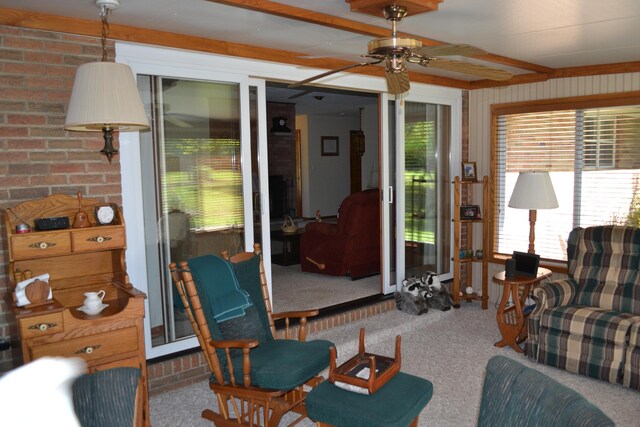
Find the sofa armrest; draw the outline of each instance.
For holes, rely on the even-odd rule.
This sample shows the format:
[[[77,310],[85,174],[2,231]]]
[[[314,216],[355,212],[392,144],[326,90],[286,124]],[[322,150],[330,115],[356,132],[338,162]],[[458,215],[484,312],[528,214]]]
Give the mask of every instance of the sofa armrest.
[[[568,278],[543,284],[535,288],[533,291],[534,296],[536,300],[536,306],[531,315],[533,317],[539,317],[543,310],[556,307],[567,305],[572,301],[577,290],[577,283],[574,279]]]

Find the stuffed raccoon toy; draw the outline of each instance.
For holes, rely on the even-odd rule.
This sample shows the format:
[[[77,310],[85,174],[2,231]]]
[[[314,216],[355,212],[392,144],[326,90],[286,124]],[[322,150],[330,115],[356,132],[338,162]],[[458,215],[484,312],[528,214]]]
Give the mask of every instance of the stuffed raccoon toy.
[[[428,290],[424,295],[429,308],[442,310],[443,311],[451,310],[451,307],[460,308],[460,304],[455,304],[451,295],[447,287],[442,285],[437,274],[434,272],[425,272],[421,278],[422,286]]]
[[[420,279],[413,277],[404,280],[401,290],[394,293],[397,309],[410,314],[416,315],[420,315],[427,312],[429,308],[423,294],[424,292]]]

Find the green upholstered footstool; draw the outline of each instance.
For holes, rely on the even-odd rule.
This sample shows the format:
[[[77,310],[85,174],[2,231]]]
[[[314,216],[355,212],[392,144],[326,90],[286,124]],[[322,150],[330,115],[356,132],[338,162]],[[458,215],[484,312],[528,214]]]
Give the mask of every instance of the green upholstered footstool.
[[[372,395],[365,395],[345,390],[326,381],[313,389],[306,398],[307,413],[309,418],[320,423],[341,427],[404,427],[417,425],[418,416],[422,410],[432,398],[433,392],[433,384],[428,380],[404,373],[399,372],[380,389]]]

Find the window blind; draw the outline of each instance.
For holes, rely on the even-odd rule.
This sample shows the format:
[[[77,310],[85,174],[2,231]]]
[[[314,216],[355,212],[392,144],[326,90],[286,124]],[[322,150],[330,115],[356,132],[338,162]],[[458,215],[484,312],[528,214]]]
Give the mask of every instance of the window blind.
[[[165,172],[162,178],[163,194],[167,195],[163,200],[163,212],[169,212],[177,206],[183,207],[191,217],[191,227],[196,230],[212,230],[243,225],[242,177],[240,155],[240,141],[236,139],[172,139],[165,141],[164,147],[165,155]]]
[[[550,210],[538,210],[535,232],[535,251],[544,258],[566,261],[566,238],[573,227],[611,224],[629,224],[640,226],[635,219],[640,200],[640,105],[606,107],[541,111],[497,115],[494,140],[495,147],[494,252],[508,254],[515,250],[527,250],[529,230],[528,211],[510,208],[507,205],[519,172],[532,170],[549,171],[559,204],[559,208]]]

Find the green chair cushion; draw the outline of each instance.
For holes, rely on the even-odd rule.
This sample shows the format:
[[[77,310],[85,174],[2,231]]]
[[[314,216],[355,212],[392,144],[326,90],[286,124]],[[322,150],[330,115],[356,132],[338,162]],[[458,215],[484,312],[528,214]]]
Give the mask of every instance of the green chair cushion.
[[[566,426],[599,427],[615,426],[613,422],[599,409],[577,392],[561,384],[542,373],[504,356],[493,356],[488,363],[482,393],[481,403],[477,427],[515,426],[530,427],[562,427]]]
[[[250,351],[251,371],[251,385],[269,389],[288,390],[304,383],[329,366],[329,348],[334,344],[325,340],[317,340],[302,342],[294,340],[274,339],[261,344]],[[235,357],[232,365],[241,369],[235,369],[234,373],[239,384],[243,384],[242,373],[242,357]]]
[[[372,395],[365,395],[345,390],[326,381],[313,389],[306,398],[307,414],[313,420],[318,421],[341,427],[404,427],[409,426],[431,399],[433,394],[433,384],[428,380],[401,372],[399,372],[380,389]]]
[[[141,373],[139,368],[120,367],[83,375],[76,379],[72,387],[74,408],[79,421],[82,426],[101,427],[132,427],[135,409],[135,397]]]

